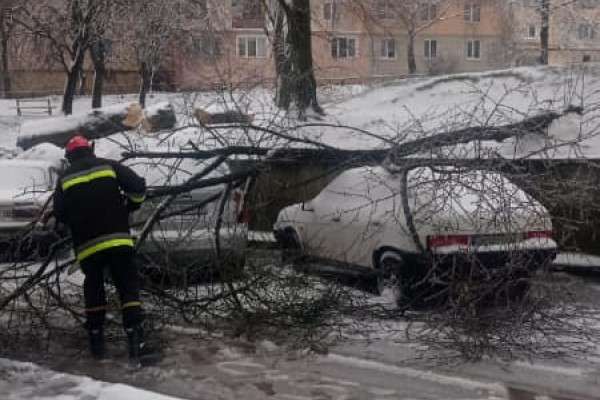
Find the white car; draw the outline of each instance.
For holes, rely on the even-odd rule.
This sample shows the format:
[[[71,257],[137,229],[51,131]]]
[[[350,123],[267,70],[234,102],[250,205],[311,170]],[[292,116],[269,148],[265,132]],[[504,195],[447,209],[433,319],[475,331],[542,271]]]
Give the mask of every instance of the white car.
[[[327,265],[337,266],[339,271],[366,276],[372,291],[381,292],[387,275],[393,270],[402,290],[409,294],[409,285],[423,278],[431,268],[475,260],[487,267],[507,267],[510,260],[519,259],[523,267],[533,270],[551,261],[556,256],[557,244],[552,238],[552,225],[550,216],[544,207],[505,177],[497,173],[480,171],[462,171],[450,168],[433,169],[424,167],[392,173],[383,167],[363,167],[345,171],[335,179],[311,201],[290,206],[281,211],[274,226],[275,237],[284,249],[292,249],[305,256],[327,261]]]
[[[225,184],[194,190],[178,196],[163,213],[164,218],[154,225],[147,238],[139,248],[140,254],[148,256],[145,260],[154,260],[157,276],[179,276],[183,279],[192,279],[191,275],[204,275],[219,261],[222,267],[234,265],[238,267],[243,266],[248,235],[246,215],[243,209],[244,203],[244,187],[232,190],[225,199]],[[200,172],[213,160],[160,160],[134,159],[125,163],[145,178],[150,192],[157,187],[170,187],[183,184]],[[132,217],[132,234],[139,237],[146,222],[165,198],[165,197],[147,200],[139,211],[135,212]],[[202,179],[219,177],[230,173],[226,163]],[[224,207],[221,219],[219,220],[220,205],[224,201]],[[221,250],[218,258],[217,248]]]
[[[48,251],[47,247],[55,237],[52,232],[41,226],[37,226],[32,229],[31,241],[27,242],[27,248],[22,247],[23,243],[18,243],[21,235],[40,217],[43,207],[51,198],[58,175],[59,163],[19,159],[12,159],[8,160],[0,160],[0,256],[4,261],[13,260],[15,256],[19,258],[29,258],[33,256],[42,256]],[[16,248],[17,243],[22,248]]]

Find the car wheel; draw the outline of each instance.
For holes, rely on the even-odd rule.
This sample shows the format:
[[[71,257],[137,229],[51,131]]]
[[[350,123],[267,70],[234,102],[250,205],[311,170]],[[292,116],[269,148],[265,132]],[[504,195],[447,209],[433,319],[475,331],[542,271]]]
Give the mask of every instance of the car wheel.
[[[374,293],[378,295],[382,295],[386,289],[392,289],[395,297],[399,304],[407,303],[411,299],[410,290],[410,282],[404,263],[402,256],[397,251],[385,251],[379,256],[377,264],[377,272],[374,281]]]
[[[13,246],[12,245],[9,241],[0,241],[0,263],[8,263],[12,261]]]
[[[283,236],[282,244],[282,262],[285,264],[294,264],[301,260],[303,256],[303,252],[301,243],[299,237],[295,231],[291,230],[286,230]]]

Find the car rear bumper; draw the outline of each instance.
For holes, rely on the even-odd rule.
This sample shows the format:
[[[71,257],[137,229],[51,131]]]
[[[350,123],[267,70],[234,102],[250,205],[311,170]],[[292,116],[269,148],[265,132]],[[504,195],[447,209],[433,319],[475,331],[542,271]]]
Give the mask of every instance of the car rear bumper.
[[[453,268],[457,267],[462,268],[479,267],[492,270],[505,269],[509,269],[525,271],[533,271],[550,265],[557,255],[557,249],[553,248],[547,249],[535,249],[508,251],[492,251],[468,253],[432,254],[432,266],[444,269]]]

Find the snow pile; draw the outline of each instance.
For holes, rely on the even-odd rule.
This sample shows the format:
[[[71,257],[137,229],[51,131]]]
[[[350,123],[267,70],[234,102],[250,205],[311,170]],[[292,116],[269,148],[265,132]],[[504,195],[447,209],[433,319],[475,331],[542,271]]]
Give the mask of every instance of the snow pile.
[[[60,161],[64,155],[64,150],[52,144],[48,143],[43,143],[32,148],[24,152],[19,154],[16,158],[26,160],[40,160],[47,161],[57,166],[60,166]]]
[[[90,400],[177,400],[176,398],[135,388],[127,385],[102,382],[85,377],[59,373],[54,372],[29,363],[21,363],[0,358],[0,392],[3,400],[79,400],[83,399]]]

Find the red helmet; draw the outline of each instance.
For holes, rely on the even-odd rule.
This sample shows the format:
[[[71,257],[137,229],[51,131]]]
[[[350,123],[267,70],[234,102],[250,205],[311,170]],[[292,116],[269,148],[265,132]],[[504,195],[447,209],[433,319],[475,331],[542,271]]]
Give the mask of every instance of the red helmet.
[[[73,137],[67,142],[65,149],[66,149],[66,153],[70,153],[78,149],[82,148],[86,148],[91,149],[91,145],[89,141],[83,136],[79,135],[77,135]]]

